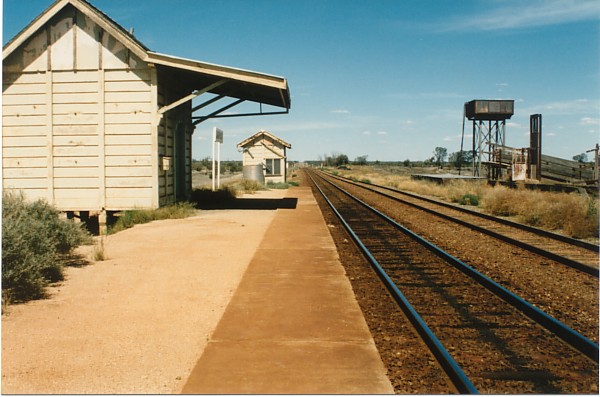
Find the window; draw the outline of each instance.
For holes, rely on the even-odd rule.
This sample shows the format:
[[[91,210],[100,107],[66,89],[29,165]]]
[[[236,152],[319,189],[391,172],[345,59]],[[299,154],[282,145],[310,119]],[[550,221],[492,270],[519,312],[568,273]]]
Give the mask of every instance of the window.
[[[266,174],[267,176],[272,175],[270,176],[277,175],[281,175],[281,159],[265,159],[266,167]]]

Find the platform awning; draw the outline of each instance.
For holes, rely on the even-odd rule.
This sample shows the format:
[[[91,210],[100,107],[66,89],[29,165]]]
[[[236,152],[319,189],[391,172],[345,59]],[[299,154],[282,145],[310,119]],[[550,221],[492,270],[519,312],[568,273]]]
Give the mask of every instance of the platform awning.
[[[178,80],[183,82],[195,90],[200,90],[226,78],[224,83],[207,91],[213,94],[226,96],[288,109],[291,105],[289,89],[285,78],[256,72],[207,63],[148,51],[147,62],[165,67],[178,76]]]

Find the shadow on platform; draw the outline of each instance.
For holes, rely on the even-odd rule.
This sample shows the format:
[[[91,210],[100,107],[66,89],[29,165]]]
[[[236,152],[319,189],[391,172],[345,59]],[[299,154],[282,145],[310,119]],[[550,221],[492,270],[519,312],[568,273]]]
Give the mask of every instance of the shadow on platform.
[[[278,199],[268,198],[234,198],[217,202],[213,201],[205,202],[200,201],[196,203],[196,208],[205,210],[222,209],[258,210],[294,209],[296,209],[298,200],[297,198],[282,198]]]

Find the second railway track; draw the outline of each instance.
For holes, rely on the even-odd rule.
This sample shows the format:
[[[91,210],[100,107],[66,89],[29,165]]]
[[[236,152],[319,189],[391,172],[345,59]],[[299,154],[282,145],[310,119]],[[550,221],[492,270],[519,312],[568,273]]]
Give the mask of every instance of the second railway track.
[[[404,234],[393,231],[379,221],[368,210],[360,209],[353,200],[322,179],[317,182],[348,220],[357,234],[362,236],[381,265],[440,338],[479,390],[486,393],[565,393],[593,391],[597,384],[598,370],[597,358],[591,359],[556,337],[551,337],[549,331],[539,326],[491,293],[485,291],[456,268],[444,264],[431,251],[411,242]],[[597,336],[598,328],[597,319],[587,321],[576,333],[582,331],[587,337]],[[578,310],[574,310],[567,318],[579,323]],[[597,296],[597,286],[592,288],[591,295]],[[500,281],[506,282],[506,277]]]

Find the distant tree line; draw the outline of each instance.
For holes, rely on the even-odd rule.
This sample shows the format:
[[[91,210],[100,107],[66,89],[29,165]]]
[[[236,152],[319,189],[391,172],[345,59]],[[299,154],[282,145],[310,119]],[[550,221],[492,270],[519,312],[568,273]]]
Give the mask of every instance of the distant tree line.
[[[242,161],[221,161],[220,170],[221,174],[242,172],[243,166]],[[206,157],[200,160],[192,159],[192,169],[199,172],[212,173],[212,161],[210,157]]]
[[[447,148],[441,147],[436,147],[433,152],[431,157],[421,161],[412,161],[409,159],[402,161],[390,161],[384,163],[387,164],[402,165],[406,167],[417,166],[436,166],[440,169],[447,165],[456,168],[462,168],[471,167],[473,162],[473,152],[469,150],[461,152],[459,151],[448,154]],[[307,161],[307,163],[315,165],[320,165],[332,167],[338,167],[348,165],[356,165],[378,164],[382,163],[378,160],[368,162],[368,155],[357,156],[353,161],[349,161],[348,156],[344,154],[335,152],[330,155],[326,154],[319,157],[318,161]]]

